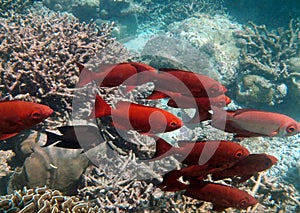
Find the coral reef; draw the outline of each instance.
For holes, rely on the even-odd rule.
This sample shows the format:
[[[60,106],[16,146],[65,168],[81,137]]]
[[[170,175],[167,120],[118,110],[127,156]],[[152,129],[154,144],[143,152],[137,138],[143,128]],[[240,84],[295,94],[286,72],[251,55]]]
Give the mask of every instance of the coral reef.
[[[211,15],[224,13],[224,8],[223,8],[220,0],[204,0],[198,1],[196,0],[176,1],[169,0],[163,1],[156,0],[152,1],[122,0],[118,1],[112,0],[92,0],[94,1],[87,0],[83,1],[75,0],[70,1],[62,0],[48,1],[50,0],[43,0],[43,3],[48,7],[56,11],[66,11],[73,14],[82,21],[86,21],[88,22],[92,19],[96,20],[97,23],[102,23],[108,20],[116,22],[114,35],[120,38],[126,38],[134,36],[137,31],[146,30],[151,28],[164,29],[171,23],[175,21],[180,21],[189,17],[196,16],[202,13],[212,14]]]
[[[42,3],[50,9],[56,11],[63,11],[68,12],[73,14],[82,21],[87,21],[88,23],[91,19],[95,19],[99,13],[100,0],[88,0],[84,1],[76,0],[67,1],[61,0],[43,0]]]
[[[31,0],[2,0],[0,6],[0,17],[9,17],[14,15],[14,13],[18,12],[22,12],[22,10],[26,8],[26,7],[30,5],[35,1]]]
[[[271,105],[275,105],[277,103],[275,102],[280,103],[279,100],[281,100],[282,101],[287,94],[287,87],[284,83],[276,85],[272,83],[272,81],[267,79],[264,77],[257,75],[247,75],[243,77],[241,82],[237,86],[238,88],[236,94],[236,100],[243,103],[244,104],[249,105],[253,104],[253,102]]]
[[[60,191],[56,190],[52,190],[46,187],[38,187],[34,189],[28,189],[24,186],[23,190],[15,190],[12,194],[4,196],[0,196],[0,211],[3,212],[19,213],[30,212],[51,212],[55,213],[62,212],[87,213],[91,213],[98,212],[99,208],[97,207],[92,207],[89,203],[82,201],[75,197],[64,196]]]
[[[94,57],[99,56],[98,60],[104,63],[108,63],[110,58],[114,58],[124,53],[123,57],[118,60],[128,58],[123,46],[110,37],[112,26],[111,24],[105,24],[101,27],[96,26],[95,23],[80,23],[75,17],[65,14],[53,13],[40,6],[36,6],[25,14],[14,14],[14,16],[6,19],[2,19],[0,31],[0,53],[2,56],[0,62],[0,70],[1,76],[0,83],[1,99],[23,99],[46,103],[60,115],[55,118],[57,120],[64,120],[65,114],[71,110],[72,94],[78,79],[79,73],[74,61],[78,61],[85,63]],[[110,43],[111,45],[105,54],[101,54]]]
[[[244,91],[241,93],[239,89],[236,99],[243,100],[250,98],[248,94],[257,93],[252,96],[260,97],[251,99],[252,104],[249,102],[249,106],[258,106],[262,101],[260,94],[264,92],[267,84],[269,89],[273,91],[269,98],[266,99],[262,103],[270,105],[277,105],[288,99],[291,97],[299,97],[299,84],[298,82],[299,70],[297,70],[300,50],[299,34],[300,32],[300,19],[295,20],[291,19],[287,30],[280,28],[276,31],[268,31],[265,25],[258,26],[251,22],[250,21],[249,26],[244,26],[244,30],[235,32],[236,43],[241,49],[241,53],[239,69],[240,71],[239,78],[242,79],[242,84],[238,86]],[[249,75],[259,75],[262,80],[260,82],[256,82],[258,88],[262,89],[254,90],[246,84],[247,80],[244,79]]]

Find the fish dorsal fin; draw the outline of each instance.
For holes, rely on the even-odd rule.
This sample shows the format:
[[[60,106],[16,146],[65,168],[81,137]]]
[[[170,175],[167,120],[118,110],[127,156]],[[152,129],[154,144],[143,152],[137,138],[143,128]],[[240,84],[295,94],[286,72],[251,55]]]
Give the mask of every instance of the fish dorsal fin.
[[[155,90],[145,99],[150,100],[154,100],[161,99],[169,97],[168,95],[160,91],[157,91]]]
[[[176,71],[183,72],[188,72],[192,73],[192,71],[183,70],[179,69],[171,68],[160,68],[159,71],[168,72]]]
[[[246,112],[252,111],[253,112],[262,112],[259,110],[247,108],[243,108],[245,109],[232,110],[228,110],[227,112],[234,113],[233,117],[234,116],[236,116]]]
[[[28,102],[30,101],[16,100],[4,100],[0,101],[0,103],[4,103],[7,102],[5,103],[18,102]],[[34,102],[29,102],[32,103],[36,103]]]
[[[129,62],[129,64],[130,64],[136,68],[138,72],[147,71],[157,72],[157,70],[149,65],[141,63],[135,62]]]
[[[213,204],[213,209],[212,210],[216,211],[221,212],[227,208],[228,207],[226,207],[219,205]]]

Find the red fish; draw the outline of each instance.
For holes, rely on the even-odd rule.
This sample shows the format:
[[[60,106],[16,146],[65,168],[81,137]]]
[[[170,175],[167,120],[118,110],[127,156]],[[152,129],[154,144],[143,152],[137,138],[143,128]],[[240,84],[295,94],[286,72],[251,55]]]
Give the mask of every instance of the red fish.
[[[228,96],[224,95],[220,95],[216,97],[196,97],[192,99],[191,97],[184,96],[180,94],[176,96],[176,102],[173,98],[168,101],[168,106],[170,106],[176,108],[194,108],[196,102],[197,107],[202,108],[206,110],[211,110],[211,106],[215,106],[220,108],[224,107],[230,103],[231,103],[231,99]]]
[[[252,176],[257,173],[265,170],[270,168],[272,165],[276,164],[278,160],[273,156],[267,154],[261,153],[263,154],[251,154],[245,158],[236,163],[235,165],[227,169],[220,172],[213,173],[212,175],[212,179],[215,180],[219,180],[227,178],[240,177],[240,178],[239,182],[243,182],[247,180]]]
[[[172,114],[167,111],[158,108],[136,104],[129,102],[125,102],[121,101],[116,104],[116,109],[112,109],[98,94],[96,98],[94,110],[88,118],[96,117],[97,118],[107,116],[112,116],[112,120],[113,124],[117,129],[126,130],[134,130],[143,133],[151,134],[162,133],[172,131],[182,127],[183,124],[181,120]]]
[[[234,111],[225,111],[221,109],[217,108],[213,108],[213,113],[211,125],[212,126],[223,131],[232,133],[236,133],[236,137],[266,136],[273,137],[278,136],[276,137],[290,136],[294,135],[300,132],[300,124],[293,119],[285,115],[278,113],[263,111],[248,109],[241,109]]]
[[[226,169],[232,166],[239,161],[249,155],[249,151],[244,147],[236,143],[228,141],[209,141],[187,142],[182,141],[178,142],[180,148],[173,147],[161,138],[156,141],[156,152],[152,158],[153,160],[157,160],[170,155],[174,154],[176,159],[183,163],[189,166],[180,170],[174,170],[165,174],[163,181],[160,186],[164,191],[164,187],[169,187],[177,190],[183,186],[178,180],[182,176],[186,179],[203,178],[212,173]]]
[[[227,208],[231,207],[237,209],[247,209],[248,207],[256,205],[258,202],[257,200],[245,191],[233,187],[206,181],[192,181],[185,189],[184,195],[192,198],[204,201],[211,202],[213,205],[213,210],[218,211],[222,211]]]
[[[48,106],[36,103],[22,101],[16,100],[11,101],[1,101],[0,104],[0,140],[4,140],[12,137],[18,134],[20,131],[31,128],[33,126],[43,121],[53,113],[53,110]]]
[[[77,85],[81,87],[93,81],[96,81],[100,87],[113,87],[121,85],[125,80],[127,85],[137,85],[145,83],[149,81],[153,78],[153,74],[157,73],[156,69],[148,65],[140,63],[134,62],[126,62],[128,63],[110,64],[104,64],[99,66],[99,72],[94,72],[87,69],[81,63],[76,63],[80,70],[80,77],[79,81]],[[143,73],[144,74],[136,75],[139,73]]]
[[[156,75],[154,82],[155,86],[155,93],[160,93],[164,91],[175,92],[180,93],[185,96],[202,97],[215,97],[225,93],[227,91],[225,87],[217,81],[207,76],[189,71],[174,69],[163,68],[158,70],[162,71]]]
[[[179,147],[174,147],[161,138],[156,139],[156,151],[152,159],[154,160],[158,160],[170,155],[176,155],[175,158],[181,162],[188,165],[199,165],[206,167],[211,166],[215,167],[234,162],[235,163],[249,155],[249,151],[244,147],[239,144],[234,142],[221,140],[211,141],[198,141],[194,142],[190,141],[177,141]]]
[[[170,106],[176,108],[196,108],[197,111],[195,113],[193,118],[186,123],[198,123],[206,120],[210,120],[211,118],[211,113],[209,113],[209,110],[211,110],[211,106],[222,107],[226,106],[227,105],[231,102],[231,99],[225,95],[220,95],[216,97],[195,97],[185,96],[179,93],[165,91],[157,93],[157,91],[153,93],[146,99],[152,100],[150,99],[154,100],[162,98],[169,97],[170,99],[168,102],[168,106]]]

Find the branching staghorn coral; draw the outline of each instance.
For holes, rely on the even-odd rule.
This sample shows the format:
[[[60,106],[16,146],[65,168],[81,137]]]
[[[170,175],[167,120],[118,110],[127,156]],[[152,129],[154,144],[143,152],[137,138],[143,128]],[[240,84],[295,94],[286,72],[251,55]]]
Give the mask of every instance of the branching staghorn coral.
[[[124,47],[110,37],[113,24],[104,24],[100,28],[94,23],[81,23],[75,18],[67,14],[62,14],[51,12],[42,7],[36,7],[26,12],[26,15],[17,13],[12,17],[5,19],[1,19],[0,36],[0,53],[1,57],[0,62],[0,95],[1,99],[23,99],[40,102],[47,104],[57,112],[61,114],[61,119],[66,113],[71,111],[72,94],[78,80],[79,72],[74,61],[85,63],[96,57],[99,63],[112,63],[112,60],[124,60],[128,55]],[[102,53],[108,45],[112,45],[103,55]],[[97,58],[98,55],[102,58]]]
[[[239,89],[237,92],[237,100],[242,101],[246,101],[249,105],[254,105],[262,102],[269,105],[276,105],[282,103],[288,97],[292,97],[298,93],[300,87],[298,82],[299,76],[299,70],[296,69],[300,51],[300,19],[292,19],[289,24],[287,29],[285,30],[281,28],[275,31],[268,31],[265,25],[258,26],[251,22],[250,21],[249,26],[244,26],[244,30],[235,32],[236,41],[236,45],[241,48],[240,64],[239,67],[240,72],[239,77],[242,83],[238,85]],[[265,88],[271,96],[265,100],[256,98],[254,97],[256,96],[262,97],[259,94],[266,93]],[[245,82],[249,82],[250,76],[257,75],[260,80],[252,83],[247,85]],[[254,88],[263,88],[263,90],[257,90]]]
[[[286,61],[291,58],[298,55],[300,50],[300,19],[294,20],[293,18],[290,22],[287,30],[279,29],[276,31],[268,31],[265,25],[258,26],[251,22],[249,22],[249,26],[245,26],[244,31],[240,31],[235,33],[235,35],[238,39],[236,43],[242,47],[242,53],[240,62],[241,64],[241,68],[246,72],[255,73],[268,76],[272,76],[276,78],[286,78],[289,72]]]

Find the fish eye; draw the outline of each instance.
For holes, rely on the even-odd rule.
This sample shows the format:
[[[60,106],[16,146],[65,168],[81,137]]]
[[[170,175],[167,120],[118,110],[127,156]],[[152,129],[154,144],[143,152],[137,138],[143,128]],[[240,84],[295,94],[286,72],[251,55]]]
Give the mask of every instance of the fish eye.
[[[248,205],[248,199],[244,199],[240,201],[240,206],[243,207],[247,207]]]
[[[34,119],[38,119],[41,118],[42,115],[40,111],[38,110],[36,110],[31,113],[31,117]]]
[[[286,131],[289,133],[293,133],[295,130],[296,129],[295,126],[291,125],[292,126],[287,127]]]
[[[269,160],[268,158],[266,162],[265,161],[265,166],[268,167],[270,166],[271,162],[270,158]]]
[[[238,159],[242,157],[244,153],[243,154],[243,150],[238,150],[235,154],[235,158],[239,158]]]
[[[173,119],[170,123],[170,124],[172,127],[176,127],[177,126],[177,122],[174,120]]]

